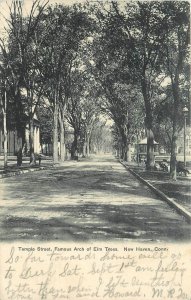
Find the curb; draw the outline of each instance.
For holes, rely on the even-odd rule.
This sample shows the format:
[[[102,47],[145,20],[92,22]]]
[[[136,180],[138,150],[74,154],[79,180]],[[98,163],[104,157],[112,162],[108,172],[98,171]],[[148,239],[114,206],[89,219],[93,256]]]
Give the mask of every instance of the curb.
[[[38,168],[34,168],[22,170],[17,171],[8,173],[6,174],[0,174],[0,179],[11,177],[27,173],[32,172],[43,170],[47,169],[45,168],[47,167],[40,167]]]
[[[122,162],[120,160],[120,162],[127,170],[144,184],[148,186],[153,192],[163,200],[165,201],[180,214],[183,215],[188,223],[191,223],[191,213],[186,210],[183,206],[177,203],[174,199],[167,196],[165,194],[155,187],[148,181],[144,179],[139,175],[127,166]]]

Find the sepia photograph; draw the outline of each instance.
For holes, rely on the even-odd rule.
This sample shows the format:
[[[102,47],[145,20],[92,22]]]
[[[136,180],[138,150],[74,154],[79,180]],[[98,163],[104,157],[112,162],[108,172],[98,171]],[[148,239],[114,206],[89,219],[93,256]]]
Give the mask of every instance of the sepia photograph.
[[[69,299],[74,300],[107,299],[124,300],[179,299],[191,300],[191,287],[189,283],[191,276],[191,115],[190,88],[190,1],[66,0],[0,0],[0,221],[0,300],[20,299],[35,300]]]

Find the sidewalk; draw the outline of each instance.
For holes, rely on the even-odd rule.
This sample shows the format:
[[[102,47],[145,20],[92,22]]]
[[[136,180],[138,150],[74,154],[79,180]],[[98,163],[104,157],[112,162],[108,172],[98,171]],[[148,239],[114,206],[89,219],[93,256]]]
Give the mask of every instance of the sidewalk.
[[[37,159],[36,165],[32,166],[30,166],[29,162],[30,158],[28,157],[23,157],[22,166],[20,167],[17,166],[17,157],[15,156],[9,156],[8,159],[8,165],[6,169],[4,169],[3,162],[4,164],[3,158],[4,160],[3,156],[0,156],[0,179],[3,178],[18,175],[29,172],[35,171],[42,170],[48,167],[51,167],[52,165],[52,159],[53,158],[44,156],[43,155],[40,166],[38,161]]]
[[[173,207],[175,203],[176,208],[183,207],[183,211],[184,209],[191,217],[191,175],[185,176],[177,176],[177,181],[175,181],[169,178],[169,173],[161,171],[147,171],[143,165],[138,166],[138,165],[134,163],[120,162],[125,166],[131,171],[133,171],[135,176],[138,175],[142,181],[146,181],[144,182],[149,186],[156,188],[156,192],[162,192],[166,198],[167,201],[172,202]]]

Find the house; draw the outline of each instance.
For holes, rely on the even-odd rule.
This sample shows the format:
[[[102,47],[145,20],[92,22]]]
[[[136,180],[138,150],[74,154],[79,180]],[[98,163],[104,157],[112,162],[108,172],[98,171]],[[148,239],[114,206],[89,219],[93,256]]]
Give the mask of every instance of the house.
[[[179,134],[178,136],[177,143],[177,154],[182,155],[184,154],[184,129],[182,129]],[[186,137],[185,135],[186,139],[185,141],[186,151],[186,155],[191,155],[191,127],[189,126],[187,126],[186,131]]]
[[[22,148],[24,152],[28,153],[30,148],[29,145],[29,126],[27,125],[25,129],[25,131],[23,137],[18,137],[18,133],[16,129],[14,129],[8,130],[8,142],[7,140],[8,154],[10,156],[15,156],[20,147]],[[33,122],[34,142],[34,152],[39,154],[40,150],[40,125],[38,120],[36,116],[33,118]],[[4,142],[3,127],[2,118],[0,121],[0,155],[4,155]]]
[[[147,138],[144,138],[144,139],[140,141],[137,145],[137,158],[139,162],[144,161],[142,160],[146,159],[147,153]],[[159,142],[158,144],[155,140],[154,142],[154,156],[159,155]]]

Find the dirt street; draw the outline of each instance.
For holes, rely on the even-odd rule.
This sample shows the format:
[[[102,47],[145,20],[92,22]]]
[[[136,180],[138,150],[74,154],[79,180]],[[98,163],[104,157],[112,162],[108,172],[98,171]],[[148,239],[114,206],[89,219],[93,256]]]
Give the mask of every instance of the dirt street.
[[[101,157],[95,157],[92,161],[66,162],[61,166],[57,168],[31,173],[24,174],[20,176],[3,179],[0,180],[0,202],[1,206],[0,215],[0,240],[5,241],[28,240],[49,241],[53,240],[68,241],[94,241],[98,240],[107,241],[121,240],[158,241],[186,241],[190,240],[191,234],[191,226],[167,204],[158,198],[146,187],[138,181],[118,162],[114,158],[107,156]]]

